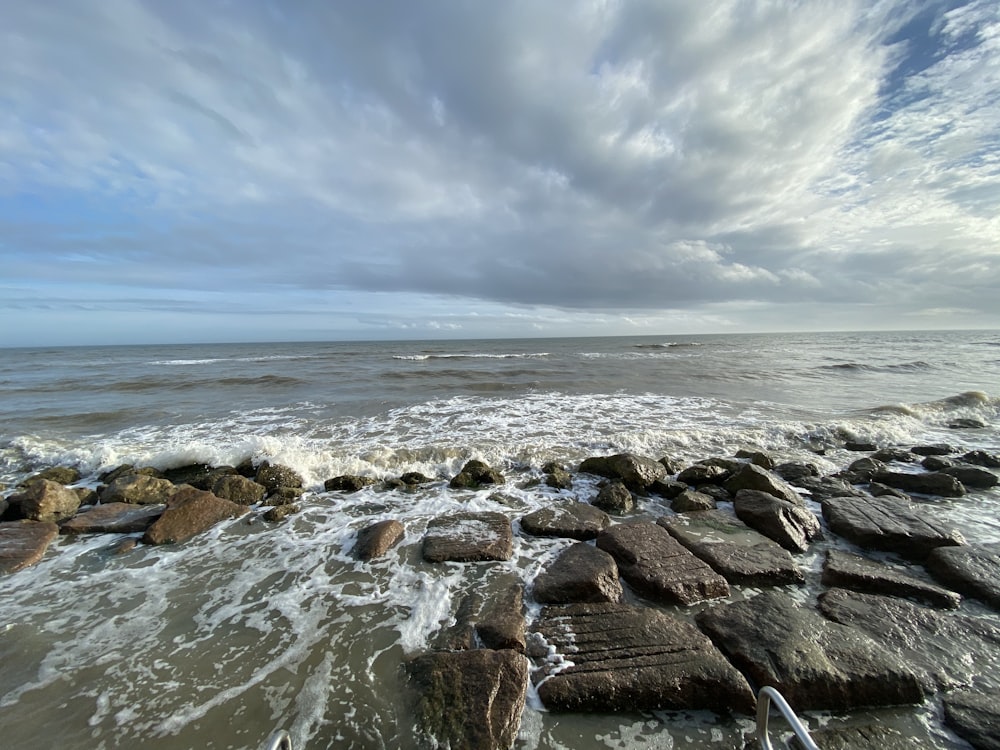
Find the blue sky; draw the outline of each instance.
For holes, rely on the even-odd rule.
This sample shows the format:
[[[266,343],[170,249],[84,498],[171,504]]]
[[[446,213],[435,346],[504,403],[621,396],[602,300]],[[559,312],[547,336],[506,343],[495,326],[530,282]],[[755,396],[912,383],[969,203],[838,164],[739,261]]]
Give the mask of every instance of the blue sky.
[[[471,3],[130,0],[0,2],[0,345],[645,334],[844,329],[1000,327],[1000,5],[993,0],[946,2],[820,0],[692,3],[687,0]]]

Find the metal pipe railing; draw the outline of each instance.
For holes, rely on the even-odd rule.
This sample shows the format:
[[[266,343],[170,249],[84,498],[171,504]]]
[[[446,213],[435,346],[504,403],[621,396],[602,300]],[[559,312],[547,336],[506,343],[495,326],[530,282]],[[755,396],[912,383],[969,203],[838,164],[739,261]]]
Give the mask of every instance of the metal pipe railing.
[[[292,750],[291,740],[289,734],[284,730],[278,730],[269,737],[262,749],[263,750]]]
[[[777,708],[789,725],[804,750],[819,750],[809,733],[781,694],[773,687],[768,686],[761,688],[758,694],[757,715],[757,738],[761,750],[774,750],[768,734],[768,722],[771,703]]]

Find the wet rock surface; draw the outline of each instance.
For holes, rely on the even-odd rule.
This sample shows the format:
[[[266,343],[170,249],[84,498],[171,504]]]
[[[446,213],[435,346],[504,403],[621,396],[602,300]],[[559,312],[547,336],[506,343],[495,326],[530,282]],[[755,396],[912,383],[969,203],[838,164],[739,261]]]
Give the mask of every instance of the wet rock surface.
[[[387,519],[365,527],[359,531],[354,549],[355,556],[360,560],[366,561],[385,555],[388,550],[400,542],[406,532],[402,523],[394,519]]]
[[[961,534],[936,521],[931,520],[933,513],[901,499],[886,496],[878,498],[870,497],[839,497],[822,501],[822,512],[832,532],[866,549],[889,551],[914,559],[923,559],[936,547],[963,545],[965,541]]]
[[[20,517],[33,521],[56,522],[72,517],[80,506],[81,501],[77,493],[57,482],[45,479],[34,479],[26,484],[22,490],[10,496],[7,501],[16,508]]]
[[[504,514],[496,512],[460,513],[434,519],[429,523],[424,538],[422,552],[424,559],[431,562],[453,561],[461,562],[509,560],[513,553],[513,536],[510,522]]]
[[[927,607],[899,598],[837,589],[831,589],[820,596],[820,609],[826,618],[862,632],[878,643],[882,652],[900,663],[908,665],[918,675],[928,694],[937,689],[947,690],[969,684],[979,672],[994,672],[1000,665],[1000,627],[986,621]]]
[[[454,489],[474,489],[484,485],[498,485],[506,483],[502,473],[482,461],[474,459],[467,462],[458,474],[450,480],[449,486]]]
[[[872,480],[906,492],[933,496],[952,497],[960,497],[966,494],[966,490],[960,481],[953,476],[940,472],[930,472],[916,473],[885,471],[878,471],[871,476]]]
[[[728,582],[703,561],[696,557],[670,535],[667,530],[655,523],[642,522],[615,526],[601,534],[596,541],[597,547],[611,554],[617,563],[621,576],[641,595],[660,603],[689,604],[702,600],[727,596],[729,592]]]
[[[165,504],[178,488],[173,483],[164,478],[138,473],[125,473],[112,481],[99,492],[100,499],[102,503],[118,502],[140,504]]]
[[[702,612],[696,618],[699,626],[739,669],[757,685],[771,685],[777,688],[796,710],[847,710],[861,707],[919,703],[924,699],[924,688],[918,675],[907,666],[885,655],[883,647],[860,631],[825,619],[813,607],[800,605],[784,593],[771,591],[741,602],[713,607]]]
[[[947,695],[943,702],[945,723],[977,750],[1000,750],[1000,690],[993,689],[988,691],[963,690],[955,691]]]
[[[827,551],[821,582],[827,586],[844,588],[862,592],[897,596],[915,599],[939,608],[952,609],[959,607],[961,597],[958,593],[889,566],[852,553],[832,549]]]
[[[925,565],[928,570],[937,580],[967,596],[982,600],[994,608],[1000,610],[1000,543],[983,545],[941,548],[934,550],[928,557]]]
[[[217,497],[209,492],[187,486],[178,489],[169,499],[166,508],[160,516],[146,531],[143,537],[143,542],[149,544],[175,544],[184,542],[223,521],[241,516],[249,512],[249,508]]]
[[[777,475],[754,464],[745,464],[725,482],[725,489],[735,496],[742,490],[753,490],[766,493],[795,505],[803,505],[802,498],[793,488]]]
[[[532,629],[557,653],[557,659],[547,661],[537,691],[543,703],[550,711],[627,711],[665,709],[691,709],[746,713],[753,711],[754,697],[745,679],[718,651],[707,638],[688,622],[654,609],[615,604],[579,604],[545,607]]]
[[[623,595],[623,589],[619,579],[617,563],[609,553],[580,541],[566,549],[538,575],[534,582],[533,596],[536,601],[543,604],[559,604],[597,602],[619,602]]]
[[[586,458],[580,465],[579,471],[613,479],[618,479],[629,489],[636,492],[644,492],[656,482],[666,478],[667,472],[663,464],[653,459],[630,453],[623,453],[610,456]]]
[[[588,503],[568,502],[535,511],[521,518],[520,523],[523,531],[534,536],[550,536],[570,538],[584,541],[594,539],[602,531],[610,526],[611,521],[607,513]]]
[[[20,521],[0,522],[0,573],[13,573],[36,563],[41,560],[50,544],[58,536],[59,528],[54,522]]]
[[[417,709],[418,725],[427,740],[439,747],[464,748],[471,750],[498,750],[512,747],[516,738],[527,694],[529,661],[517,651],[478,649],[464,651],[431,653],[416,658],[409,663],[408,668],[411,684],[417,691]]]
[[[797,567],[790,553],[775,542],[760,534],[727,513],[716,510],[705,510],[659,519],[658,523],[690,551],[708,564],[731,584],[762,586],[802,583],[805,577]]]
[[[127,503],[108,503],[98,505],[67,520],[60,524],[60,531],[64,534],[93,533],[135,533],[144,531],[161,516],[167,505],[139,505]]]
[[[635,509],[635,500],[630,490],[619,480],[613,480],[602,484],[597,495],[592,502],[594,506],[611,514],[622,515]]]
[[[743,522],[788,550],[795,552],[803,552],[807,550],[810,542],[822,535],[819,521],[813,513],[801,505],[780,499],[769,493],[747,489],[738,491],[734,500],[734,509],[738,518]]]

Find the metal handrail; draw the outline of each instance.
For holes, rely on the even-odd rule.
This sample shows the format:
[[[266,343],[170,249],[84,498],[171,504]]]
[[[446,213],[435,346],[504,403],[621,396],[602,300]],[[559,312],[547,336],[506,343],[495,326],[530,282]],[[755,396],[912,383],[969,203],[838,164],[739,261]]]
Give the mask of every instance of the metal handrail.
[[[269,737],[262,749],[263,750],[292,750],[291,740],[289,734],[284,730],[278,730]]]
[[[778,709],[805,750],[819,750],[808,731],[777,689],[770,686],[761,688],[758,694],[757,717],[757,737],[761,750],[773,750],[768,733],[769,708],[772,702]]]

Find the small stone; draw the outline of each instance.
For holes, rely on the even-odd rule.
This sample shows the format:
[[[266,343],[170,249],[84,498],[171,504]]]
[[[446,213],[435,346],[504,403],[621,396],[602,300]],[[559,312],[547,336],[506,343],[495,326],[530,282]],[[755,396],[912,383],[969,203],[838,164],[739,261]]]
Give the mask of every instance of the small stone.
[[[277,523],[289,516],[300,511],[300,505],[292,503],[285,503],[285,504],[274,506],[270,508],[262,514],[263,520],[272,523]]]

